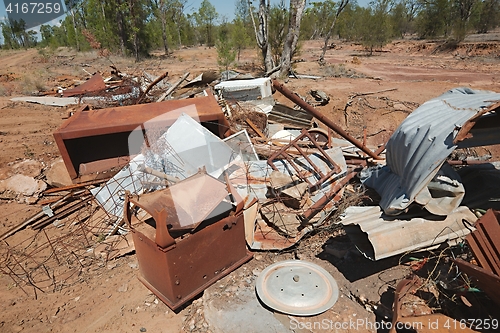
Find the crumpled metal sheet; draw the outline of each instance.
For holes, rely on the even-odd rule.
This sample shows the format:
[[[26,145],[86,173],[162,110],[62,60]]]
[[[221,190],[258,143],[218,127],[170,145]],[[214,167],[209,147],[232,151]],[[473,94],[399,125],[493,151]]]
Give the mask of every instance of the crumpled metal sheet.
[[[389,140],[386,147],[387,165],[371,173],[365,181],[366,185],[375,189],[382,197],[380,204],[386,214],[395,215],[403,213],[414,200],[436,215],[445,215],[456,209],[460,203],[461,199],[438,203],[433,206],[428,204],[433,198],[427,186],[440,170],[446,158],[458,146],[454,141],[461,128],[470,120],[486,110],[500,100],[500,93],[474,90],[467,88],[457,88],[429,101],[425,102],[404,120]],[[451,183],[457,180],[451,176]]]
[[[451,242],[464,237],[470,233],[471,226],[478,218],[466,207],[460,207],[446,218],[441,218],[431,215],[420,217],[421,211],[416,214],[395,217],[385,215],[378,206],[361,207],[353,206],[347,208],[345,212],[345,218],[341,221],[347,234],[351,240],[366,257],[372,260],[377,260],[407,252],[434,247],[446,242]]]
[[[69,97],[81,95],[91,92],[96,92],[101,91],[106,89],[106,86],[102,77],[99,73],[97,73],[91,77],[91,78],[80,85],[71,89],[64,90],[62,95],[65,97]]]

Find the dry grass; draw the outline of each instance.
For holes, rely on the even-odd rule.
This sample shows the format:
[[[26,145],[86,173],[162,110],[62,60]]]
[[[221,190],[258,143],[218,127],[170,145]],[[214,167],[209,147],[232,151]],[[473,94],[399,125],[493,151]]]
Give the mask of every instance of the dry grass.
[[[345,78],[366,78],[366,75],[362,73],[358,73],[358,72],[350,68],[348,68],[343,64],[339,64],[337,65],[330,65],[323,67],[323,70],[324,76],[328,77]]]
[[[43,78],[35,74],[33,75],[27,75],[22,78],[20,82],[20,90],[23,94],[28,95],[38,94],[37,93],[37,92],[41,92],[45,90],[46,89],[45,84]]]

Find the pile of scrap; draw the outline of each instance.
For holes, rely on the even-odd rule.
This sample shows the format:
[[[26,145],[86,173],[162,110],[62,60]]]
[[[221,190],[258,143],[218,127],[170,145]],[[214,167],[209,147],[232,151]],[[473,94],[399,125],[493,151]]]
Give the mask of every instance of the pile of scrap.
[[[214,71],[205,72],[182,86],[181,84],[186,81],[190,73],[185,73],[180,79],[173,82],[168,82],[169,72],[156,76],[144,71],[141,75],[131,75],[123,73],[113,65],[111,70],[105,79],[98,71],[93,75],[87,72],[91,76],[86,80],[76,80],[79,84],[70,88],[57,87],[51,91],[39,93],[35,96],[28,96],[14,97],[10,101],[36,103],[45,105],[62,107],[66,106],[88,104],[96,108],[102,108],[116,106],[132,105],[141,103],[158,102],[168,99],[184,99],[202,93],[205,88],[217,78]]]
[[[14,236],[25,227],[46,232],[44,227],[58,225],[60,230],[78,225],[97,258],[109,260],[124,252],[116,249],[122,239],[130,250],[131,236],[140,262],[141,280],[172,308],[177,308],[222,276],[251,258],[246,246],[253,250],[281,250],[293,246],[307,233],[326,222],[342,197],[344,187],[368,161],[360,153],[343,153],[353,146],[374,154],[361,143],[335,140],[331,131],[297,127],[297,116],[288,117],[296,122],[268,123],[268,114],[274,105],[271,91],[273,83],[268,79],[258,79],[222,84],[215,89],[217,97],[206,86],[214,79],[205,73],[181,88],[184,77],[174,85],[163,87],[162,102],[94,109],[86,105],[80,108],[55,131],[54,136],[72,185],[45,191],[42,211],[9,232],[6,238]],[[175,281],[159,282],[150,269],[157,267],[148,259],[161,254],[148,253],[141,244],[147,239],[162,249],[176,249],[165,258],[167,265],[191,251],[199,251],[199,261],[191,265],[204,278],[200,282],[187,270],[181,284],[184,289],[176,293]],[[80,88],[64,92],[69,96],[80,92],[91,93],[100,81],[96,77]],[[77,224],[64,225],[84,204],[90,212]],[[171,98],[172,86],[180,86],[180,96],[194,95],[202,88],[204,96],[186,99]],[[205,258],[207,251],[203,244],[219,243],[220,256]],[[151,78],[152,82],[142,91],[149,91],[162,80]],[[238,110],[234,107],[235,98],[242,99]],[[304,123],[310,126],[313,115],[309,114]],[[359,163],[347,163],[346,157],[351,161],[354,155]],[[274,133],[270,135],[269,125],[274,125]],[[176,275],[178,280],[185,273],[178,271]],[[53,243],[52,235],[48,235],[47,242]],[[110,240],[117,240],[111,244],[100,246]],[[12,268],[10,260],[4,268]]]
[[[36,103],[39,104],[62,107],[71,105],[90,104],[100,107],[107,105],[124,105],[132,103],[139,97],[140,89],[140,85],[137,78],[132,78],[115,71],[111,71],[111,75],[105,79],[98,72],[94,74],[87,80],[79,81],[83,83],[68,89],[58,87],[51,91],[40,94],[36,96],[24,96],[12,98],[11,101]]]
[[[441,247],[445,244],[451,245],[467,243],[470,250],[455,251],[463,254],[449,261],[453,265],[447,271],[455,276],[449,279],[445,276],[429,276],[425,280],[441,287],[437,294],[443,293],[457,297],[468,307],[476,308],[469,300],[478,298],[484,292],[497,304],[499,300],[498,242],[500,233],[498,213],[498,199],[500,195],[497,184],[500,173],[497,162],[481,156],[470,158],[455,150],[500,144],[499,125],[500,93],[460,88],[452,90],[423,104],[407,117],[396,130],[386,144],[386,164],[364,169],[360,174],[361,181],[367,186],[376,190],[381,197],[378,206],[348,207],[341,222],[347,234],[358,250],[368,258],[375,260]],[[396,323],[446,322],[456,320],[439,314],[401,318],[402,297],[422,289],[414,283],[425,279],[415,277],[403,281],[396,290],[393,312],[393,328]],[[475,322],[469,322],[463,329],[473,328],[482,329]],[[429,327],[424,325],[419,332],[428,329],[445,329],[441,326]],[[414,270],[420,270],[427,260],[422,260]],[[443,249],[434,268],[443,254]]]
[[[344,190],[350,182],[360,182],[378,192],[380,199],[369,206],[347,208],[340,223],[359,251],[372,260],[439,246],[444,243],[456,244],[466,238],[473,249],[482,268],[460,263],[469,272],[484,269],[477,282],[498,281],[498,259],[489,248],[499,245],[488,234],[496,235],[498,226],[477,222],[477,208],[487,208],[472,186],[480,183],[472,176],[492,177],[491,168],[484,172],[449,159],[455,149],[499,143],[497,111],[500,107],[500,94],[466,89],[455,89],[420,106],[399,127],[387,142],[375,147],[368,147],[365,141],[358,140],[281,83],[267,78],[224,81],[212,87],[207,85],[216,79],[212,73],[206,72],[182,86],[189,73],[172,83],[161,83],[168,75],[157,77],[147,75],[133,105],[107,107],[100,110],[83,105],[53,133],[72,185],[40,191],[45,199],[43,210],[2,237],[7,239],[26,227],[44,232],[54,258],[60,258],[60,249],[68,247],[65,238],[46,234],[45,227],[51,225],[65,231],[70,240],[78,228],[78,237],[87,241],[78,251],[70,250],[79,260],[88,261],[88,253],[100,260],[109,260],[135,249],[139,262],[140,280],[172,309],[178,309],[213,283],[252,258],[252,251],[287,249],[299,243],[304,236],[329,222],[344,198]],[[84,85],[64,92],[66,96],[93,93],[102,89],[101,79],[93,78]],[[6,246],[10,259],[3,263],[2,270],[21,280],[14,247]],[[293,103],[293,108],[275,103],[272,90],[278,90]],[[78,221],[65,226],[60,223],[84,208],[86,212]],[[321,91],[311,91],[319,106],[328,103],[329,97]],[[327,128],[315,127],[319,121]],[[485,238],[493,240],[485,245]]]

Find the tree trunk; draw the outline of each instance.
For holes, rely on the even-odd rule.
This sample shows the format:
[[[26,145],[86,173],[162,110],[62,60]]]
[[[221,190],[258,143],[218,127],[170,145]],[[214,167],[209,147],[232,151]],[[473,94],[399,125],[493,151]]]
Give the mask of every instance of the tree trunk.
[[[78,35],[78,29],[77,29],[75,17],[73,9],[70,9],[70,14],[72,18],[72,20],[75,36],[76,47],[77,51],[80,51],[80,45]]]
[[[118,25],[119,34],[120,40],[120,48],[122,56],[126,56],[126,40],[127,40],[124,21],[122,12],[120,10],[116,10],[116,18]],[[121,1],[117,1],[118,7],[122,5]]]
[[[168,57],[169,52],[167,38],[166,19],[166,12],[165,14],[161,8],[160,11],[161,9],[160,16],[161,14],[162,33],[162,39],[164,47],[165,55],[167,55]]]
[[[102,23],[103,21],[102,25],[103,31],[106,35],[106,17],[104,7],[104,3],[102,2],[99,4],[101,5],[102,17]]]
[[[342,11],[343,11],[348,4],[350,0],[341,0],[339,4],[332,23],[328,32],[326,36],[325,35],[325,40],[321,55],[318,62],[322,63],[324,62],[324,58],[326,51],[328,47],[328,42],[331,37],[332,34],[337,20]]]
[[[251,7],[251,1],[248,0],[248,3],[257,43],[261,51],[263,57],[265,68],[266,73],[271,71],[274,67],[274,62],[272,58],[271,50],[269,46],[268,29],[268,15],[270,6],[269,1],[263,0],[259,0],[258,24],[258,28]]]
[[[138,23],[137,25],[138,17],[137,19],[138,14],[135,6],[136,4],[135,0],[129,0],[129,6],[131,18],[131,28],[133,36],[132,36],[135,61],[138,62],[140,59],[140,53],[139,51],[140,47],[139,42],[140,44],[138,33]]]
[[[174,22],[177,29],[177,33],[179,48],[182,48],[181,31],[181,30],[180,26],[179,21],[176,16],[173,16],[172,18]]]
[[[299,36],[301,19],[303,14],[306,3],[306,0],[290,0],[289,26],[288,31],[283,48],[280,64],[280,69],[277,76],[283,77],[288,75],[290,71],[291,67],[291,60],[296,49],[298,41]]]

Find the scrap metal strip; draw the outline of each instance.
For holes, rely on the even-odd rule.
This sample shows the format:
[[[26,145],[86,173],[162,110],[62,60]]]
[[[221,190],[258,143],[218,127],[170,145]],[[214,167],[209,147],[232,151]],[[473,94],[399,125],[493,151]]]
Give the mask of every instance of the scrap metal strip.
[[[481,267],[487,271],[494,274],[500,275],[500,226],[498,218],[499,212],[489,209],[475,224],[476,230],[466,237],[467,242],[471,248]]]

